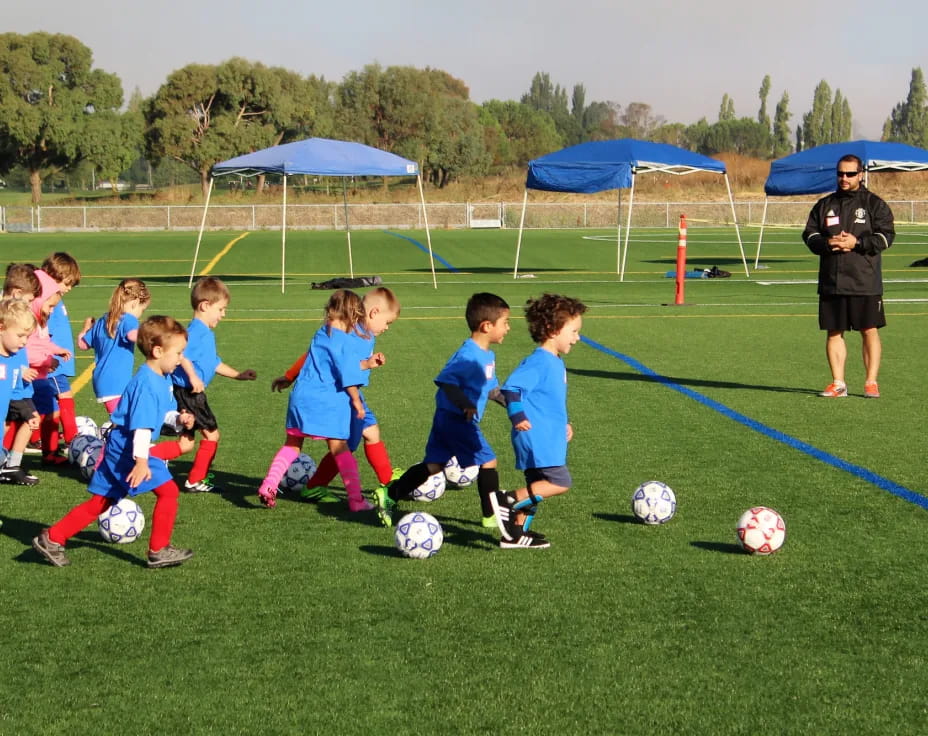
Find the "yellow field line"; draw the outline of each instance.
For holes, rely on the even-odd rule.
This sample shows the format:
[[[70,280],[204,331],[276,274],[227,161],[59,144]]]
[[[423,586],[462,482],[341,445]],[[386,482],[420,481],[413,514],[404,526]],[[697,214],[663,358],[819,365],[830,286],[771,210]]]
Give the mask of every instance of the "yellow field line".
[[[245,232],[228,243],[207,265],[200,273],[199,276],[204,276],[210,273],[223,256],[227,254],[235,244],[250,234],[249,232]]]
[[[95,366],[95,362],[92,362],[71,384],[71,389],[73,394],[77,394],[90,380]]]

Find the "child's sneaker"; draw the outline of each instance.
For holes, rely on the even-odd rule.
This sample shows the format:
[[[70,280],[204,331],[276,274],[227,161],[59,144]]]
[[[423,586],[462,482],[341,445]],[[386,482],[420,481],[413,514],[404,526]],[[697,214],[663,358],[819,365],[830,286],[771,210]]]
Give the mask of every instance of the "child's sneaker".
[[[47,529],[44,529],[39,535],[32,540],[32,547],[45,559],[54,566],[59,567],[70,565],[70,561],[65,554],[65,547],[51,540]]]
[[[484,528],[497,528],[497,524],[495,515],[488,516],[482,517],[481,522],[481,526]]]
[[[324,487],[318,487],[314,488],[303,488],[300,492],[300,498],[304,501],[321,504],[336,503],[340,503],[342,499]]]
[[[161,568],[179,565],[188,560],[193,556],[193,551],[189,549],[180,549],[169,544],[158,551],[148,551],[147,567],[152,568]]]
[[[512,540],[500,539],[500,549],[546,549],[550,547],[550,543],[544,536],[532,531],[525,532],[520,529],[520,533]]]
[[[846,385],[835,382],[831,382],[820,394],[821,397],[834,398],[847,397],[848,393]]]
[[[199,481],[195,482],[186,481],[184,485],[184,491],[188,493],[203,493],[218,492],[217,487],[212,482],[213,474],[209,474],[207,477]]]
[[[33,475],[27,473],[19,466],[13,466],[11,467],[5,466],[0,469],[0,483],[7,483],[16,485],[33,486],[39,484],[39,478]]]
[[[382,485],[373,491],[373,496],[378,517],[385,527],[392,527],[393,521],[393,514],[396,503],[388,496],[388,486]]]
[[[276,504],[277,489],[262,485],[259,489],[258,493],[261,503],[267,508],[274,508]]]
[[[880,398],[880,393],[878,384],[874,381],[865,383],[864,390],[864,394],[865,398]]]
[[[516,513],[513,507],[516,502],[515,496],[512,492],[504,491],[489,493],[491,505],[494,511],[495,519],[503,540],[512,541],[521,535],[521,526],[515,522]]]
[[[366,499],[362,498],[359,500],[349,500],[348,504],[350,512],[361,512],[374,510],[376,507]]]

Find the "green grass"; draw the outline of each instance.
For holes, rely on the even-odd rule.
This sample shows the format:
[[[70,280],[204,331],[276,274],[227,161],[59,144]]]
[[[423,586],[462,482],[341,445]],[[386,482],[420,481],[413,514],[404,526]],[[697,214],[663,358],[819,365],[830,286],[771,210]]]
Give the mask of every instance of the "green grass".
[[[224,434],[215,466],[223,495],[183,496],[173,541],[197,551],[181,569],[146,571],[144,543],[109,547],[89,528],[68,545],[72,567],[54,570],[32,552],[28,540],[85,496],[74,471],[43,471],[37,488],[0,487],[0,567],[3,581],[0,733],[490,733],[842,734],[924,733],[928,727],[923,691],[928,683],[924,509],[751,428],[583,343],[567,357],[570,410],[576,433],[568,457],[575,488],[543,506],[535,524],[554,544],[544,553],[501,552],[495,534],[482,529],[474,490],[451,491],[428,508],[443,524],[446,542],[439,556],[424,562],[401,559],[375,518],[285,499],[271,512],[258,505],[255,490],[282,438],[286,398],[268,387],[307,345],[328,294],[306,285],[348,272],[344,233],[290,233],[287,242],[288,292],[280,294],[280,234],[256,232],[236,244],[212,269],[232,286],[233,302],[216,335],[223,361],[260,374],[254,385],[216,378],[208,393]],[[880,401],[863,401],[858,338],[849,336],[849,400],[828,402],[814,396],[828,381],[813,283],[772,283],[815,279],[816,263],[793,230],[766,231],[763,261],[771,266],[746,280],[729,231],[690,228],[689,264],[733,271],[731,279],[686,281],[686,307],[662,306],[674,298],[675,231],[636,231],[624,284],[615,276],[615,244],[568,231],[526,233],[520,270],[536,277],[513,280],[514,232],[434,232],[433,248],[458,271],[439,270],[439,289],[432,289],[426,256],[406,240],[371,231],[352,234],[356,274],[381,274],[403,302],[402,316],[377,343],[389,358],[366,392],[397,466],[420,461],[431,415],[436,372],[467,335],[462,306],[475,290],[497,291],[513,305],[513,329],[496,354],[501,378],[532,348],[520,314],[525,299],[549,289],[569,293],[590,305],[582,332],[592,340],[743,416],[925,496],[923,370],[928,344],[926,286],[908,263],[925,255],[926,232],[906,229],[885,257],[887,313]],[[80,260],[86,278],[66,299],[73,325],[104,311],[112,287],[122,276],[144,277],[154,294],[151,311],[189,318],[187,282],[195,234],[3,235],[4,258],[37,262],[52,250],[67,249]],[[788,524],[787,545],[773,558],[753,558],[737,551],[733,527],[742,510],[759,503],[779,509]],[[679,505],[674,521],[658,528],[632,523],[628,498],[639,483],[653,477],[674,487]],[[502,486],[517,486],[504,411],[491,405],[483,427],[499,456]],[[207,233],[200,252],[201,269],[239,233]],[[88,388],[78,393],[78,412],[104,419]],[[371,488],[374,474],[359,454],[363,483]],[[182,459],[172,464],[181,480],[189,464]],[[305,446],[318,460],[322,443]],[[757,231],[747,231],[750,257]]]

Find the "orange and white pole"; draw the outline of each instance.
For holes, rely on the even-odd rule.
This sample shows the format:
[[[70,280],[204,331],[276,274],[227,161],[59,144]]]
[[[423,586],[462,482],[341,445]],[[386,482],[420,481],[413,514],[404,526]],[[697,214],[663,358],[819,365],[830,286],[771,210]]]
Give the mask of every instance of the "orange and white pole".
[[[676,265],[676,284],[675,305],[682,305],[684,302],[684,292],[686,265],[686,252],[687,228],[685,214],[681,214],[679,226]]]

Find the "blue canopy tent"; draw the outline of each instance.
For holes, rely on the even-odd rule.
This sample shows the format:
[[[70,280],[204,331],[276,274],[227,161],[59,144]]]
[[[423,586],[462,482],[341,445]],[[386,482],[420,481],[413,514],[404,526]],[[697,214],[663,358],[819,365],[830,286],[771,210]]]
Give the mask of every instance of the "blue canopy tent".
[[[281,174],[283,179],[282,253],[281,288],[285,290],[286,220],[287,210],[287,180],[290,175],[311,175],[341,177],[343,182],[343,192],[350,273],[354,275],[345,178],[352,176],[416,176],[425,227],[434,288],[437,284],[422,183],[418,163],[361,143],[315,138],[300,141],[271,147],[230,159],[213,166],[190,278],[192,284],[211,194],[215,177],[223,175],[255,176],[268,173]]]
[[[648,173],[683,175],[699,172],[718,173],[724,177],[745,273],[749,274],[727,174],[724,162],[685,150],[674,145],[627,139],[618,140],[589,142],[562,149],[529,162],[515,261],[514,277],[518,276],[519,261],[529,189],[578,193],[590,193],[615,189],[619,190],[617,225],[617,272],[623,281],[627,256],[636,175]],[[623,251],[621,239],[621,189],[630,189]]]
[[[887,171],[917,171],[928,170],[928,150],[900,143],[859,140],[848,142],[825,144],[781,158],[771,162],[769,175],[765,183],[765,200],[754,267],[758,268],[763,235],[766,223],[768,198],[772,196],[783,196],[825,193],[835,191],[837,187],[835,173],[838,161],[842,156],[850,154],[858,156],[863,163],[866,183],[870,172]]]

